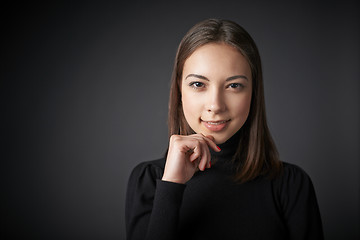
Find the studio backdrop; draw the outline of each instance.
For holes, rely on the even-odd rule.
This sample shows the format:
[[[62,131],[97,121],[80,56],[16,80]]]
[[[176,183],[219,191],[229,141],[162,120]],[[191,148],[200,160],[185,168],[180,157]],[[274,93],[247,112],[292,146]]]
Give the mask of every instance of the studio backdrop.
[[[2,57],[0,86],[1,108],[1,235],[9,239],[20,237],[27,239],[125,239],[124,209],[127,182],[131,171],[138,163],[162,157],[168,145],[167,118],[170,79],[177,46],[188,29],[201,20],[214,17],[233,20],[245,28],[254,38],[262,57],[267,113],[269,126],[280,153],[281,160],[298,165],[309,174],[314,184],[321,212],[326,239],[359,239],[359,135],[359,79],[360,53],[359,48],[360,10],[356,1],[327,1],[323,3],[312,1],[189,1],[177,1],[85,2],[81,3],[61,2],[14,4],[2,6]]]

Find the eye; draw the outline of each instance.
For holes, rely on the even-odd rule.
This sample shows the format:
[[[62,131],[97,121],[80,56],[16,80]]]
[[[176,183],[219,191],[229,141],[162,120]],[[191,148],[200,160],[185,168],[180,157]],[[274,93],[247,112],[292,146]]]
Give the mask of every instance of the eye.
[[[229,88],[238,89],[240,89],[244,87],[244,85],[240,83],[232,83],[228,85]]]
[[[188,85],[196,89],[198,88],[202,88],[206,85],[204,83],[200,82],[192,82]]]

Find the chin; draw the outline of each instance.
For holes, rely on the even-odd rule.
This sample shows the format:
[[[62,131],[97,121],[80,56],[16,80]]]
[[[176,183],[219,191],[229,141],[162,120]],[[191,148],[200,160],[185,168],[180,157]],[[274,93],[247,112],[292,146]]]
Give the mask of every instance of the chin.
[[[214,143],[215,142],[217,144],[221,144],[226,142],[231,136],[230,137],[222,136],[214,136],[213,134],[213,136],[215,139]]]

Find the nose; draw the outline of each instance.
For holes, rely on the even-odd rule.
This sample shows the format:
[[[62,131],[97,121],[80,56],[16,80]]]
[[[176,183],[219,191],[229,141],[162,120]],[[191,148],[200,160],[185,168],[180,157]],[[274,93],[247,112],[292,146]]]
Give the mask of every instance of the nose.
[[[208,91],[207,95],[206,108],[207,112],[216,114],[221,112],[225,111],[226,107],[224,96],[224,93],[219,89],[215,88],[210,91]]]

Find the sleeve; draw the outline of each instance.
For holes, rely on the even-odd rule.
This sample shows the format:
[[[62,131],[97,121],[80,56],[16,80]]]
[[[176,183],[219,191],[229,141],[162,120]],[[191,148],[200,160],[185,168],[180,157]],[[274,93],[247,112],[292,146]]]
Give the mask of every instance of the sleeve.
[[[289,235],[289,239],[300,240],[320,240],[324,239],[323,233],[322,222],[313,184],[309,176],[300,168],[294,165],[289,165],[285,167],[281,185],[281,205],[284,219],[288,229]]]
[[[128,183],[126,199],[125,214],[127,239],[129,240],[160,239],[174,239],[176,235],[177,225],[178,227],[179,211],[185,186],[186,185],[169,182],[161,181],[162,171],[159,167],[149,164],[140,164],[131,173]]]

